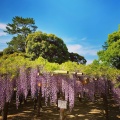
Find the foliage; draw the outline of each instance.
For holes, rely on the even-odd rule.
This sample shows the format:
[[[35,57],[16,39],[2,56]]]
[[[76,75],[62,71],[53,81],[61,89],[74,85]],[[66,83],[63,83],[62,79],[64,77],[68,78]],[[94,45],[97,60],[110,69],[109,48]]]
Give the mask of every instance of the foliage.
[[[111,34],[109,34],[108,39],[105,43],[105,46],[103,46],[103,50],[102,50],[98,52],[99,60],[105,63],[108,63],[109,65],[118,69],[120,69],[120,31],[116,31],[118,32],[114,32]]]
[[[54,62],[61,63],[67,61],[69,56],[68,50],[62,39],[59,38],[52,34],[48,34],[40,32],[34,32],[36,33],[29,34],[26,40],[27,41],[27,45],[26,52],[31,58],[33,60],[39,57],[40,56],[41,56],[46,59],[50,62]]]
[[[3,56],[3,51],[0,51],[0,57]]]
[[[8,48],[3,51],[4,55],[5,54],[4,51],[9,52],[9,50],[12,50],[13,54],[15,52],[25,52],[25,38],[21,35],[17,35],[19,36],[13,37],[11,41],[6,44],[8,44]],[[6,52],[6,54],[7,54],[7,53]]]
[[[55,63],[51,63],[45,59],[41,57],[37,58],[35,61],[31,61],[25,54],[21,53],[16,53],[9,55],[5,55],[0,58],[0,74],[8,74],[8,73],[15,77],[16,75],[17,77],[18,70],[20,67],[21,66],[25,66],[26,70],[28,68],[34,68],[38,67],[41,73],[42,72],[52,72],[56,70],[62,70],[72,72],[80,72],[86,75],[97,77],[106,76],[109,80],[116,81],[117,76],[119,76],[120,74],[120,70],[119,70],[115,68],[110,67],[106,64],[98,62],[100,61],[95,60],[92,64],[88,65],[84,65],[69,61],[61,64]]]
[[[18,88],[17,89],[16,94],[16,103],[18,107],[20,95],[24,95],[25,100],[30,89],[31,91],[32,98],[37,98],[36,93],[41,89],[42,97],[44,97],[46,105],[50,99],[50,103],[56,103],[57,99],[57,92],[64,94],[65,100],[69,100],[69,105],[70,111],[74,106],[74,101],[75,95],[80,94],[83,98],[85,93],[88,98],[93,101],[96,92],[100,94],[107,94],[106,90],[108,86],[108,80],[111,80],[112,92],[115,98],[120,106],[119,98],[120,98],[119,90],[120,91],[119,85],[120,85],[119,79],[120,71],[120,57],[120,51],[119,53],[120,46],[119,31],[108,36],[108,40],[103,47],[104,49],[98,52],[99,60],[94,60],[93,64],[87,65],[81,65],[87,63],[83,56],[81,56],[76,53],[69,53],[66,46],[63,41],[63,40],[59,38],[52,34],[48,34],[40,32],[31,33],[27,37],[26,41],[19,31],[17,28],[19,36],[15,37],[8,43],[9,47],[4,50],[2,54],[11,54],[0,57],[0,109],[1,111],[4,107],[5,102],[10,102],[13,92],[14,87]],[[75,72],[81,72],[85,74],[85,75],[89,75],[89,78],[97,77],[97,80],[92,79],[86,84],[80,80],[82,79],[76,80],[76,76],[72,77],[70,73],[69,76],[59,75],[50,74],[56,70],[65,70],[70,72],[68,73]],[[26,50],[27,54],[32,58],[30,60],[25,53],[20,53],[25,51],[25,44],[26,46]],[[8,28],[12,34],[17,34],[13,31]],[[37,73],[42,73],[42,75]],[[41,83],[39,87],[39,83]]]
[[[16,17],[13,17],[12,22],[14,22],[10,24],[9,22],[7,25],[5,33],[6,32],[10,34],[19,34],[25,37],[26,38],[29,33],[34,32],[36,31],[37,27],[36,25],[35,27],[35,22],[33,18],[23,18],[18,16],[14,16]]]
[[[3,55],[9,54],[13,54],[15,52],[13,48],[14,47],[7,47],[9,48],[5,48],[3,51]]]
[[[78,94],[78,91],[82,96],[85,91],[86,93],[87,97],[91,100],[94,100],[94,91],[98,91],[99,94],[103,93],[105,94],[105,83],[106,77],[108,81],[109,80],[113,81],[114,85],[114,87],[117,83],[119,87],[119,82],[116,82],[116,78],[120,75],[120,70],[110,67],[107,65],[96,60],[91,64],[86,66],[78,63],[69,61],[61,64],[48,62],[47,60],[41,57],[40,57],[34,61],[32,61],[26,57],[23,53],[15,53],[13,54],[4,56],[0,58],[0,85],[2,86],[0,89],[4,89],[4,92],[0,92],[1,97],[0,99],[0,103],[2,98],[3,102],[4,102],[5,102],[5,98],[4,101],[2,96],[6,97],[4,93],[8,93],[7,94],[9,100],[12,94],[8,94],[13,92],[13,85],[15,84],[17,88],[16,97],[16,103],[18,107],[19,99],[19,98],[22,93],[26,99],[29,89],[31,89],[32,97],[35,98],[36,96],[36,91],[39,90],[38,83],[41,82],[42,86],[42,97],[45,97],[45,102],[47,105],[48,99],[49,98],[50,99],[50,103],[55,102],[56,102],[57,98],[56,100],[58,90],[64,94],[65,96],[65,100],[69,100],[69,107],[71,110],[74,106],[74,96]],[[72,75],[70,73],[69,76],[60,75],[60,76],[51,74],[51,73],[56,70],[65,70],[71,72],[82,72],[86,75],[89,75],[89,78],[95,77],[99,78],[96,82],[96,85],[92,79],[88,84],[81,85],[83,84],[79,82],[81,81],[76,81],[76,78],[70,76]],[[116,88],[112,90],[116,93],[115,91],[119,91],[119,89],[120,88]],[[1,102],[0,109],[3,109],[3,103],[2,104]],[[42,75],[37,73],[42,71]],[[119,96],[117,92],[117,94],[116,94],[118,99]],[[9,86],[11,87],[9,89],[8,85]],[[97,87],[93,86],[97,85]],[[89,91],[89,93],[87,92],[86,91]],[[4,88],[5,85],[5,90]]]
[[[13,77],[17,76],[19,67],[22,66],[26,66],[26,68],[30,66],[31,64],[28,58],[27,57],[26,59],[24,54],[14,53],[15,54],[8,55],[4,55],[4,56],[0,58],[0,74],[10,74],[12,78]]]
[[[15,52],[25,52],[25,48],[27,43],[26,42],[25,40],[28,34],[29,34],[36,31],[37,27],[36,25],[35,27],[35,22],[33,18],[24,18],[16,16],[16,18],[15,16],[12,20],[13,23],[9,24],[11,23],[8,23],[5,31],[3,31],[8,33],[9,34],[13,34],[11,35],[17,34],[17,36],[12,38],[12,40],[11,41],[6,44],[8,44],[8,48],[4,49],[4,54],[11,54]]]
[[[61,63],[68,61],[68,60],[79,63],[80,64],[86,64],[86,59],[82,56],[76,53],[69,53],[67,48],[65,44],[61,38],[59,38],[53,34],[48,34],[40,32],[33,33],[36,31],[37,27],[36,25],[35,27],[35,22],[33,18],[24,18],[17,16],[15,17],[13,17],[11,25],[10,23],[8,23],[5,31],[3,31],[13,35],[15,34],[18,36],[13,37],[11,41],[7,43],[8,45],[8,47],[3,50],[3,54],[12,54],[15,52],[22,52],[27,53],[32,60],[34,60],[40,56],[46,59],[50,62]]]
[[[64,70],[72,72],[83,72],[84,65],[76,63],[76,62],[67,61],[67,62],[61,64],[60,67],[61,70]]]
[[[93,76],[98,78],[99,77],[105,77],[110,80],[112,81],[116,81],[117,78],[120,74],[120,70],[119,70],[115,68],[113,68],[108,65],[104,63],[100,63],[99,61],[95,60],[93,60],[95,61],[91,64],[84,67],[83,72],[84,73],[90,76]]]
[[[50,62],[60,63],[60,64],[69,60],[72,61],[82,64],[85,64],[86,62],[85,58],[84,57],[79,55],[76,53],[69,53],[67,48],[65,44],[61,38],[59,38],[53,34],[48,34],[40,32],[34,32],[36,33],[29,34],[26,40],[27,44],[26,48],[26,52],[30,57],[33,61],[34,60],[40,56],[41,56],[46,59]]]
[[[86,64],[87,61],[86,60],[84,57],[76,53],[72,53],[74,52],[70,53],[69,52],[70,60],[70,61],[79,63],[80,64]]]

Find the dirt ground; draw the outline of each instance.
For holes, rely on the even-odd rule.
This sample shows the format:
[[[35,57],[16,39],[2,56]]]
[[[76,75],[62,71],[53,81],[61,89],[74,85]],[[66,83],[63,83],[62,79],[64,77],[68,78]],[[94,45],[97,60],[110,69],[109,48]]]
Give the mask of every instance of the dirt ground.
[[[33,101],[29,99],[28,99],[26,104],[21,104],[23,105],[19,106],[19,109],[16,109],[16,107],[15,102],[13,102],[9,105],[8,120],[60,120],[59,113],[59,111],[56,106],[51,106],[49,105],[46,107],[43,102],[42,107],[42,109],[40,113],[40,117],[37,117],[37,110],[34,110],[33,107]],[[71,113],[68,109],[66,110],[65,111],[65,120],[106,120],[105,117],[104,106],[101,98],[97,101],[93,102],[89,102],[84,100],[81,102],[77,99],[76,99],[74,108]],[[120,111],[118,107],[114,104],[113,100],[109,100],[109,104],[108,108],[109,110],[108,112],[109,116],[109,120],[119,120],[120,118]],[[0,120],[2,119],[1,115],[0,117]]]

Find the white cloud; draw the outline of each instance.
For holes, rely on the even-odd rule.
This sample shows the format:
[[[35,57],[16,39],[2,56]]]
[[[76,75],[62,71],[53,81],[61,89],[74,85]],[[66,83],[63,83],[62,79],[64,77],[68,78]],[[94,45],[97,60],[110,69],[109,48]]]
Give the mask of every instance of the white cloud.
[[[69,43],[73,42],[77,40],[77,38],[73,37],[74,38],[70,37],[63,37],[62,39],[65,43]]]
[[[1,30],[5,30],[7,25],[3,23],[0,23],[0,28]]]
[[[10,41],[10,39],[0,39],[0,43],[5,44],[5,43]]]
[[[6,36],[8,34],[4,32],[2,31],[6,29],[6,24],[2,23],[0,23],[0,36]]]
[[[80,42],[81,41],[82,42],[88,39],[87,38],[87,37],[80,38],[80,39],[76,37],[64,37],[62,38],[64,42],[70,44],[70,43],[74,43],[75,41],[79,41]]]
[[[0,31],[0,36],[6,36],[8,34],[2,31]]]
[[[90,64],[94,61],[93,60],[88,59],[86,65]]]
[[[1,44],[0,42],[0,51],[3,51],[7,46],[7,44]]]
[[[97,54],[97,53],[100,49],[100,47],[98,46],[89,46],[91,45],[87,46],[88,45],[84,46],[86,45],[83,46],[79,44],[74,44],[72,45],[67,45],[68,50],[69,52],[78,53],[80,55],[84,56],[84,57],[87,61],[86,65],[91,64],[92,63],[95,58],[96,60]]]
[[[75,45],[67,45],[68,51],[71,52],[78,53],[81,49],[82,51],[82,46],[78,44],[73,44]]]
[[[98,47],[97,49],[95,45],[95,47],[93,46],[94,47],[87,46],[83,46],[79,44],[74,44],[72,45],[67,45],[68,51],[71,52],[77,53],[84,56],[87,55],[96,56],[98,51],[99,51]]]

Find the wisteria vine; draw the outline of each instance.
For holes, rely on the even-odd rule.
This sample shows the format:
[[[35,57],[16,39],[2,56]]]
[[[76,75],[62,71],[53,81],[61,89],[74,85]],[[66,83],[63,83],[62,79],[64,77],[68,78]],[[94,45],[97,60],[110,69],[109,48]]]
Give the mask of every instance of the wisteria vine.
[[[0,75],[0,109],[1,111],[4,107],[5,102],[10,102],[12,98],[14,91],[16,91],[16,105],[18,109],[18,107],[20,102],[20,98],[22,95],[24,99],[27,99],[28,92],[30,91],[31,95],[31,98],[36,98],[36,100],[38,96],[38,92],[42,92],[41,93],[42,97],[44,98],[46,106],[50,99],[50,101],[51,106],[54,102],[56,105],[58,98],[59,100],[58,95],[59,92],[62,98],[62,99],[68,101],[70,111],[71,110],[72,110],[74,106],[75,98],[78,94],[83,98],[85,94],[90,100],[94,101],[95,94],[99,94],[99,95],[103,94],[107,94],[107,92],[109,88],[108,80],[104,77],[101,77],[96,80],[92,78],[88,77],[88,79],[90,80],[83,84],[83,79],[81,76],[79,80],[75,75],[68,75],[70,74],[64,75],[58,75],[60,74],[55,75],[50,73],[45,72],[41,74],[40,75],[40,70],[38,67],[30,68],[26,69],[25,66],[21,66],[19,69],[18,73],[20,74],[13,79],[10,78],[12,77],[8,74],[4,75]],[[120,89],[118,86],[117,89],[113,83],[110,85],[112,86],[111,89],[116,102],[120,105]],[[40,90],[41,87],[41,91]]]

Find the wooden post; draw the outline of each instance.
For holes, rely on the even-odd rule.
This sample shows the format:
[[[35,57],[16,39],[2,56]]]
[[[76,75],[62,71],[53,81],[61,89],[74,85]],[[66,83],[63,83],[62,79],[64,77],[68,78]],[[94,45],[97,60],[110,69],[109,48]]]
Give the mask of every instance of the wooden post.
[[[58,100],[60,97],[60,89],[58,93],[57,91],[57,110],[60,110],[58,106]]]
[[[60,108],[60,120],[64,120],[64,109]]]
[[[40,116],[40,110],[42,106],[41,101],[41,85],[40,87],[39,85],[40,89],[38,93],[38,107],[37,112],[37,116]]]
[[[59,99],[58,106],[60,109],[60,120],[64,120],[65,118],[65,109],[67,109],[67,102],[66,101],[62,99],[62,97]]]
[[[102,94],[104,107],[105,111],[105,116],[106,120],[109,120],[108,111],[108,102],[106,94]]]
[[[28,103],[27,102],[27,98],[25,99],[24,97],[24,104]]]
[[[22,93],[19,97],[20,106],[22,104],[23,100],[23,96]]]
[[[34,98],[34,111],[36,109],[37,99],[38,98]]]
[[[6,101],[3,109],[2,112],[2,120],[7,120],[8,111],[8,107],[9,103],[7,102]]]
[[[78,98],[79,102],[82,102],[81,94],[79,92],[78,94]]]

